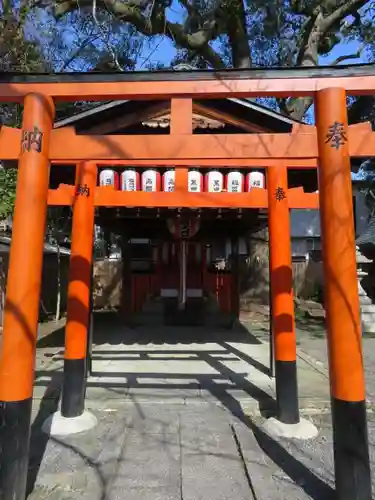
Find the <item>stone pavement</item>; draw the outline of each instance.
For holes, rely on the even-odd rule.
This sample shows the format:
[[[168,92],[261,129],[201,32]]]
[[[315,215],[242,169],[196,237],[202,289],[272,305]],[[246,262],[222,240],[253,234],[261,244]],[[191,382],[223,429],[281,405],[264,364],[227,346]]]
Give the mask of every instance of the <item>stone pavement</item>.
[[[330,500],[334,498],[333,484],[332,431],[329,413],[325,412],[329,402],[328,379],[323,362],[302,351],[298,361],[300,404],[307,418],[311,418],[320,430],[318,438],[304,442],[271,438],[262,431],[263,419],[274,410],[274,382],[268,373],[269,346],[259,340],[268,338],[265,331],[252,335],[242,326],[234,330],[210,331],[206,329],[154,328],[130,330],[99,316],[95,320],[93,373],[88,382],[86,406],[98,417],[98,427],[86,433],[65,438],[49,438],[41,433],[41,424],[59,405],[64,340],[63,328],[39,339],[29,473],[30,500],[67,500],[71,499],[108,500],[214,500],[245,499],[249,500],[298,499]],[[375,450],[375,416],[369,412],[370,453],[373,461]]]
[[[325,328],[323,322],[319,320],[306,319],[302,320],[297,320],[296,334],[297,340],[297,354],[299,359],[302,360],[313,369],[320,372],[327,381],[329,381],[327,344]],[[370,407],[375,406],[375,341],[374,334],[364,334],[362,341],[362,346],[365,374],[367,401]],[[269,338],[269,327],[267,322],[263,318],[260,321],[247,323],[247,327],[255,334],[258,339],[267,342]]]
[[[235,330],[199,328],[151,327],[132,329],[105,320],[105,316],[98,315],[95,324],[93,356],[93,372],[87,383],[87,399],[97,402],[120,399],[127,400],[179,403],[206,401],[224,404],[226,399],[233,397],[249,411],[273,411],[275,394],[274,381],[270,376],[269,364],[270,360],[269,345],[240,325]],[[62,329],[39,340],[37,356],[37,365],[34,398],[41,399],[46,388],[58,387],[61,381],[64,349],[64,337]],[[299,356],[298,361],[298,374],[300,406],[303,410],[326,407],[329,402],[329,390],[326,372],[320,370],[305,356]]]
[[[330,500],[334,498],[333,487],[334,483],[330,418],[327,414],[312,417],[321,431],[315,440],[302,442],[270,438],[261,429],[262,418],[246,416],[235,403],[231,410],[207,403],[196,405],[183,405],[142,403],[126,404],[118,401],[111,407],[94,410],[99,422],[96,428],[87,433],[67,438],[52,438],[48,441],[41,434],[38,424],[42,419],[40,413],[32,430],[32,453],[29,469],[29,487],[32,492],[28,500],[61,500],[76,499],[103,500],[107,499],[142,500],[264,500],[299,499]],[[371,455],[374,459],[375,422],[369,422],[371,441]]]

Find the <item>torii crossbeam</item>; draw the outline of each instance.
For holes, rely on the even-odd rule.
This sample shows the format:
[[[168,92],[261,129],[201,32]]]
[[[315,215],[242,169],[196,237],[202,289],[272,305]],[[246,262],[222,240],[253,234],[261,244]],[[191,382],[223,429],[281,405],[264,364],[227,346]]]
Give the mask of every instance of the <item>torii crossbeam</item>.
[[[73,204],[74,210],[71,267],[66,342],[62,412],[68,418],[78,418],[84,409],[85,362],[89,308],[93,216],[94,206],[167,206],[268,207],[270,236],[270,268],[276,367],[277,418],[285,425],[293,425],[299,422],[294,315],[289,223],[289,208],[320,206],[324,262],[325,287],[334,441],[337,499],[342,500],[370,500],[371,493],[360,319],[354,237],[350,157],[374,156],[375,137],[367,124],[348,127],[346,95],[374,94],[375,68],[372,64],[355,67],[309,68],[210,72],[134,73],[118,74],[0,75],[0,101],[24,102],[22,131],[3,128],[0,134],[0,156],[4,159],[18,159],[18,178],[0,364],[0,500],[24,500],[28,462],[30,424],[46,212],[48,204]],[[315,103],[316,127],[289,134],[240,134],[197,137],[192,134],[192,99],[236,97],[265,96],[313,96]],[[154,137],[78,136],[71,129],[53,130],[55,101],[126,99],[172,99],[171,135]],[[234,198],[231,193],[207,193],[203,196],[187,193],[186,184],[187,166],[204,164],[243,167],[262,164],[267,170],[267,189]],[[117,193],[96,187],[96,170],[102,161],[121,164],[144,165],[176,165],[176,193]],[[287,168],[291,166],[302,168],[318,167],[319,195],[287,188]],[[76,186],[49,191],[49,164],[65,161],[78,164]]]

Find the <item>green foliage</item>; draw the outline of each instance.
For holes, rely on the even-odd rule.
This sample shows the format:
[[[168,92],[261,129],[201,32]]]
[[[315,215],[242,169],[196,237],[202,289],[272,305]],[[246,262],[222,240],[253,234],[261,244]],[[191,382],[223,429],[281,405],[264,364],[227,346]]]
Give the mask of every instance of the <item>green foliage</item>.
[[[35,37],[42,48],[43,53],[56,71],[131,71],[135,69],[162,69],[184,62],[198,69],[210,68],[219,69],[230,67],[241,68],[279,66],[314,66],[322,64],[322,58],[332,55],[332,51],[339,43],[344,49],[333,64],[358,60],[365,55],[369,58],[373,57],[375,42],[375,0],[247,0],[117,0],[92,2],[94,0],[43,0],[41,8],[31,7],[27,17],[38,33]],[[312,102],[310,98],[282,101],[282,112],[296,119],[303,119]],[[351,48],[345,49],[345,43],[358,41],[354,54]]]
[[[6,218],[12,214],[14,206],[16,191],[17,174],[17,170],[13,168],[6,168],[0,167],[0,220]]]
[[[0,71],[19,71],[26,72],[41,71],[45,69],[45,63],[36,44],[26,39],[24,31],[25,23],[30,10],[24,6],[18,9],[14,1],[8,0],[2,2],[2,8],[0,16]],[[15,200],[17,176],[17,170],[13,168],[6,168],[0,167],[0,220],[6,218],[12,214]],[[0,106],[0,124],[16,127],[21,126],[21,106],[13,103],[2,103]]]
[[[64,243],[67,244],[71,233],[71,207],[48,207],[46,223],[46,238],[49,243],[53,245],[60,245]]]
[[[47,0],[32,2],[27,0],[20,3],[15,0],[4,0],[0,6],[0,65],[2,70],[37,71],[47,70],[60,71],[131,71],[135,69],[161,69],[185,62],[198,69],[231,67],[244,68],[263,66],[314,66],[322,63],[323,58],[330,55],[339,43],[344,50],[333,64],[353,61],[361,58],[374,59],[375,49],[375,0],[218,0],[116,0],[95,2],[91,0]],[[313,100],[304,98],[281,101],[283,112],[296,119],[303,119]],[[70,104],[71,109],[58,106],[58,113],[62,115],[78,110],[78,104]],[[356,53],[345,49],[346,43],[357,41]]]
[[[12,71],[33,72],[42,71],[46,68],[45,63],[39,49],[38,44],[27,39],[25,35],[25,26],[30,9],[25,7],[17,9],[14,2],[8,1],[3,7],[0,17],[0,71]]]

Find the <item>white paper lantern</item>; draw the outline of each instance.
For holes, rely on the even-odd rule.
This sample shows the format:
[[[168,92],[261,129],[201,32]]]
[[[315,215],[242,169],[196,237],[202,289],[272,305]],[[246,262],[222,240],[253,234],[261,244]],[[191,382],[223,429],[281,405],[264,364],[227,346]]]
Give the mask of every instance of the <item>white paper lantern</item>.
[[[149,192],[161,191],[160,190],[160,173],[154,169],[148,169],[142,173],[141,183],[142,187],[142,191]]]
[[[175,170],[170,169],[172,170],[167,170],[163,175],[162,179],[163,191],[167,192],[171,192],[175,190]]]
[[[138,172],[134,169],[128,169],[121,173],[120,180],[121,191],[135,191],[139,190],[140,180],[140,176]]]
[[[235,193],[239,193],[244,191],[244,175],[239,171],[232,171],[227,174],[226,179],[226,188],[227,192]]]
[[[111,169],[105,169],[100,172],[99,177],[99,184],[101,187],[108,186],[114,186],[115,189],[118,189],[119,185],[119,178],[118,174],[115,170]]]
[[[249,191],[253,188],[259,188],[264,189],[265,185],[265,177],[263,173],[257,171],[253,171],[248,174],[247,175],[247,183],[246,181],[247,187],[247,191]]]
[[[191,192],[202,192],[203,190],[203,177],[202,173],[195,169],[193,169],[188,171],[188,191]]]
[[[223,191],[224,185],[224,177],[222,173],[217,170],[211,170],[206,174],[205,179],[205,190],[208,192],[218,193]]]

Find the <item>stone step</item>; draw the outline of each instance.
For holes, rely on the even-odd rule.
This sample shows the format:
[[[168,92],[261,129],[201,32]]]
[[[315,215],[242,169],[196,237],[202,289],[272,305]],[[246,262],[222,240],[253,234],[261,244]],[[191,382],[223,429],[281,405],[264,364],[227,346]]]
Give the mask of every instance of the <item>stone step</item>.
[[[361,313],[374,313],[375,315],[375,304],[371,303],[367,303],[369,304],[360,304],[360,307]]]
[[[356,256],[356,260],[357,264],[369,264],[373,261],[369,259],[368,259],[363,255],[359,253],[357,253]]]
[[[368,322],[362,321],[362,329],[363,333],[375,333],[375,322]]]
[[[375,324],[375,313],[362,313],[361,315],[361,319],[363,322],[370,323],[374,322]]]
[[[372,300],[366,295],[359,294],[359,297],[360,305],[366,306],[371,305],[373,304]]]

